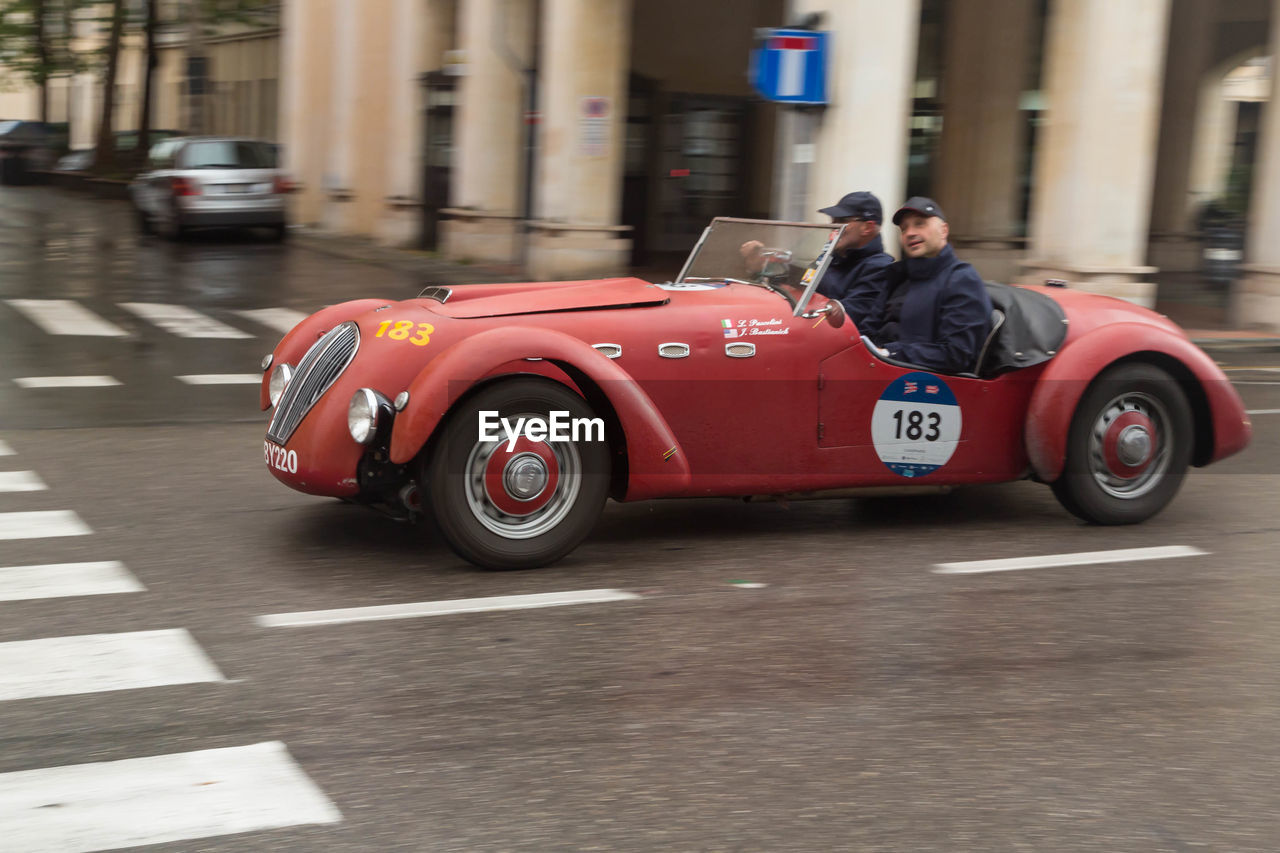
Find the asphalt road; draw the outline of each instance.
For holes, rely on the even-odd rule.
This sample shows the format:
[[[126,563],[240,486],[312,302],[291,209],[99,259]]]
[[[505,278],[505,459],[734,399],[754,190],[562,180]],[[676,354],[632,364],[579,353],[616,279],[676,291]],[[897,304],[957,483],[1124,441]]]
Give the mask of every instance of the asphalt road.
[[[276,307],[305,312],[348,295],[406,296],[419,285],[404,276],[249,237],[208,237],[180,246],[133,238],[117,206],[25,187],[0,200],[0,443],[0,532],[44,530],[42,538],[0,538],[0,834],[13,850],[86,850],[171,839],[147,850],[495,851],[499,850],[854,851],[1280,849],[1280,627],[1275,555],[1280,548],[1280,353],[1216,352],[1255,414],[1255,441],[1242,455],[1191,474],[1173,505],[1143,526],[1104,529],[1077,524],[1041,485],[1014,483],[925,498],[751,504],[722,500],[610,504],[597,531],[562,564],[529,573],[478,572],[425,532],[341,503],[289,492],[263,470],[255,385],[193,385],[178,376],[252,373],[279,333],[243,312]],[[631,597],[576,605],[279,628],[271,617],[334,609],[610,589]],[[1154,547],[1170,557],[970,574],[942,574],[939,564]],[[54,299],[73,301],[124,332],[104,337],[50,334],[12,301]],[[211,329],[194,320],[159,326],[121,303],[183,305],[246,336],[184,339],[175,329]],[[73,388],[29,387],[20,378],[101,374],[120,384]],[[52,568],[89,564],[93,578],[44,585]]]

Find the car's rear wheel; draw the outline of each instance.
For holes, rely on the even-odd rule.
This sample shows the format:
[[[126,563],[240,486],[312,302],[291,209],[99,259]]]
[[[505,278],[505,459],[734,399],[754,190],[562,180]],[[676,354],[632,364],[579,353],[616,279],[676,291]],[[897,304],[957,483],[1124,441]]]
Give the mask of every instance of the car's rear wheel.
[[[1076,516],[1093,523],[1110,525],[1139,523],[1161,511],[1177,493],[1188,467],[1192,451],[1193,427],[1189,404],[1177,381],[1162,369],[1146,363],[1126,363],[1106,371],[1086,389],[1071,422],[1064,471],[1051,487],[1061,504]]]
[[[602,512],[609,486],[609,453],[607,444],[584,431],[566,441],[538,441],[521,434],[509,448],[507,433],[500,426],[489,433],[502,436],[498,442],[480,439],[480,413],[493,413],[492,418],[505,418],[514,428],[519,417],[550,422],[553,412],[564,412],[571,419],[596,417],[586,402],[571,390],[551,381],[534,377],[501,381],[464,402],[449,418],[442,433],[425,456],[420,482],[424,484],[439,531],[459,555],[483,568],[522,569],[548,565],[569,553],[588,535]]]
[[[136,208],[135,213],[137,225],[139,232],[144,235],[151,235],[155,233],[154,225],[147,213],[140,208]]]

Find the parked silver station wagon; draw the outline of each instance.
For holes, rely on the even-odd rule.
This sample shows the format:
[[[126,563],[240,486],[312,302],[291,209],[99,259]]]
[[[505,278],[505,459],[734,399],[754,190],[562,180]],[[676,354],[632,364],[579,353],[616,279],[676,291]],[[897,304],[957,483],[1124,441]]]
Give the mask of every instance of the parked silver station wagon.
[[[278,146],[254,138],[206,137],[174,137],[155,144],[149,152],[147,168],[131,182],[129,189],[140,229],[145,233],[158,232],[177,240],[194,228],[259,226],[271,228],[277,240],[285,238],[287,231],[286,199],[291,185],[278,167]]]

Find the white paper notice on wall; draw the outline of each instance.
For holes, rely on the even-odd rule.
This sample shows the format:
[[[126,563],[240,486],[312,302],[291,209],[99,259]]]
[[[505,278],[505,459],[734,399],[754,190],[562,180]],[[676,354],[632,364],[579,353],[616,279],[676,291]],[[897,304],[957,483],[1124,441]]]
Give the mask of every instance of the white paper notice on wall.
[[[793,162],[799,164],[806,164],[813,163],[815,158],[814,145],[811,143],[798,143],[793,146]]]
[[[603,157],[608,153],[610,133],[611,98],[604,96],[587,96],[580,99],[579,154],[584,157]]]

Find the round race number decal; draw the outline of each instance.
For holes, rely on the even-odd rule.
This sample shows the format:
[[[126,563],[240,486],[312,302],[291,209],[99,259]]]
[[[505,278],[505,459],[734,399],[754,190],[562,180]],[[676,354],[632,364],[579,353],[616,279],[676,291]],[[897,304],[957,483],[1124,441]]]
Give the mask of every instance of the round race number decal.
[[[921,477],[946,464],[954,452],[960,438],[962,422],[961,411],[953,393],[943,380],[933,374],[914,372],[899,377],[885,389],[875,406],[872,418],[872,439],[879,458],[894,472],[905,477]]]

